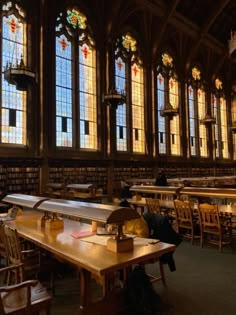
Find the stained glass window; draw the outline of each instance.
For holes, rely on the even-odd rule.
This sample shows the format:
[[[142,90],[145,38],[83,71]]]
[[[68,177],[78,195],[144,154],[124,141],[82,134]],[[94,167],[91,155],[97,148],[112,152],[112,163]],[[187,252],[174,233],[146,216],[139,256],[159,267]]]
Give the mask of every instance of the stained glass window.
[[[222,158],[227,159],[229,158],[228,145],[228,131],[226,101],[224,95],[223,84],[221,80],[217,78],[215,81],[215,92],[212,96],[212,104],[214,115],[216,119],[216,123],[214,126],[215,148],[215,154],[216,158]]]
[[[1,143],[11,144],[26,145],[26,116],[27,92],[23,91],[17,90],[16,85],[10,84],[5,80],[4,76],[5,66],[15,66],[20,63],[22,57],[26,65],[26,44],[27,46],[26,29],[27,25],[25,21],[25,14],[19,6],[13,6],[11,1],[5,5],[3,5],[2,10],[3,14],[1,24],[2,22],[2,72],[1,95]]]
[[[220,115],[221,123],[220,127],[221,131],[221,139],[222,153],[222,157],[226,159],[229,158],[228,145],[228,134],[227,117],[227,113],[226,102],[225,98],[221,97],[220,98]]]
[[[167,66],[172,67],[173,65],[173,58],[167,53],[163,53],[162,56],[162,62],[164,66]]]
[[[197,122],[196,121],[195,108],[194,103],[195,105],[195,100],[196,96],[195,96],[193,87],[190,84],[188,87],[188,110],[189,128],[189,138],[190,152],[191,156],[195,156],[196,154],[196,126]]]
[[[161,111],[164,106],[165,102],[165,89],[164,78],[162,74],[160,72],[157,77],[157,92],[158,112],[157,111],[158,118],[158,135],[159,153],[162,154],[166,154],[166,142],[167,144],[166,137],[167,137],[166,132],[166,125],[165,116],[164,118],[161,114]]]
[[[171,155],[180,155],[180,128],[179,115],[175,115],[170,121],[170,151]],[[173,108],[178,108],[179,104],[179,84],[175,77],[174,78],[173,76],[169,78],[169,99],[170,103]]]
[[[126,116],[127,118],[126,111],[126,104],[121,104],[123,105],[119,105],[116,111],[116,129],[117,147],[117,151],[127,151],[127,123]],[[126,87],[126,63],[122,60],[121,56],[116,59],[115,66],[115,82],[116,90],[120,92],[121,91],[125,91]]]
[[[218,158],[220,157],[220,120],[217,102],[217,99],[215,95],[212,95],[212,102],[214,117],[216,118],[216,122],[214,126],[214,131],[215,149],[215,157]]]
[[[208,132],[206,124],[204,122],[205,117],[207,113],[206,106],[206,97],[205,90],[202,84],[201,71],[197,67],[193,67],[191,71],[191,77],[189,81],[187,88],[188,106],[188,114],[189,136],[189,152],[191,156],[196,156],[198,155],[202,157],[209,157],[208,142]]]
[[[236,126],[236,95],[233,95],[232,102],[232,111],[231,109],[232,117],[232,124],[235,128]],[[231,133],[233,134],[233,148],[236,148],[236,132]],[[236,150],[233,150],[233,159],[236,160]]]
[[[135,153],[145,153],[144,119],[144,93],[143,72],[143,68],[140,59],[136,58],[136,40],[128,34],[122,36],[121,41],[118,38],[115,56],[115,87],[118,92],[125,92],[126,96],[126,103],[118,106],[116,113],[116,147],[117,151],[124,152],[129,151]],[[131,138],[131,141],[127,140]],[[129,98],[130,102],[127,101]]]
[[[59,147],[71,147],[89,150],[97,150],[97,118],[96,73],[96,52],[92,38],[87,29],[86,18],[78,9],[67,10],[66,15],[61,14],[58,20],[58,24],[56,28],[56,145]]]
[[[201,119],[202,120],[205,118],[206,114],[206,99],[205,92],[204,90],[199,88],[197,92],[198,107],[199,127],[199,142],[200,156],[202,157],[206,157],[209,155],[208,150],[207,136],[207,132],[206,125],[201,123]]]
[[[156,80],[157,94],[157,119],[158,141],[158,150],[159,154],[163,154],[180,155],[180,124],[178,115],[174,115],[170,117],[163,115],[163,110],[166,108],[171,108],[178,111],[179,103],[179,83],[177,79],[176,74],[173,70],[173,58],[166,52],[162,54],[162,58],[161,63],[158,67]]]
[[[143,73],[143,69],[138,64],[134,63],[132,66],[131,73],[131,79],[132,101],[132,122],[133,136],[132,134],[133,142],[133,152],[140,153],[144,153],[145,149],[144,143],[145,139],[144,134],[144,94]]]
[[[72,67],[71,46],[71,42],[63,35],[59,35],[56,40],[56,104],[56,145],[64,147],[72,147],[72,137],[73,139],[72,130]]]
[[[192,76],[194,80],[200,80],[201,78],[201,73],[199,69],[195,67],[193,67],[192,70]]]

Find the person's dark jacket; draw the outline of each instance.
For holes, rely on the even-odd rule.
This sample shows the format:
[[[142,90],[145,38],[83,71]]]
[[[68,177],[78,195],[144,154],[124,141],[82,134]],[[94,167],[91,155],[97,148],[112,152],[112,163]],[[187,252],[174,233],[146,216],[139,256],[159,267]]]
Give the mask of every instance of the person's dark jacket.
[[[169,243],[178,246],[181,242],[182,240],[180,236],[173,228],[169,221],[168,217],[159,214],[146,212],[143,216],[149,226],[150,236],[151,238],[158,239],[163,242]],[[170,269],[170,271],[175,271],[176,269],[175,262],[173,256],[173,252],[169,253],[168,253],[161,256],[161,262],[163,263],[167,263]]]
[[[166,186],[168,185],[166,176],[164,175],[166,174],[161,174],[156,178],[155,185],[156,186]]]

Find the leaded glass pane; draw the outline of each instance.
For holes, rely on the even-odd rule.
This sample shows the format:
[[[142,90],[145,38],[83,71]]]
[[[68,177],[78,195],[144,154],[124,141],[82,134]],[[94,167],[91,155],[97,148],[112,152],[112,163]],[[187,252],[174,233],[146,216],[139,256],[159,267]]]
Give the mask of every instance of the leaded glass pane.
[[[97,123],[96,116],[97,118],[96,97],[96,58],[95,49],[91,48],[86,44],[79,45],[79,86],[80,108],[80,147],[84,149],[97,149]]]
[[[222,154],[225,159],[229,158],[228,145],[228,136],[227,119],[226,101],[223,97],[220,97],[220,113],[221,125],[222,149]]]
[[[132,73],[131,77],[132,87],[132,117],[133,139],[133,151],[139,153],[143,153],[145,152],[144,135],[144,94],[143,75],[143,71],[142,67],[141,67],[136,64],[135,63],[132,67]]]
[[[196,133],[195,122],[196,118],[195,115],[194,104],[195,100],[194,93],[192,86],[189,86],[188,89],[188,101],[189,119],[189,127],[190,145],[190,154],[193,156],[197,155],[196,154]]]
[[[122,104],[124,105],[119,105],[116,112],[116,125],[117,143],[117,151],[127,151],[127,134],[126,115],[126,104]]]
[[[180,155],[180,136],[179,132],[180,130],[179,115],[175,115],[170,121],[170,151],[172,155]],[[169,96],[170,104],[171,104],[173,108],[178,108],[179,102],[179,91],[178,82],[175,78],[171,77],[169,80]]]
[[[73,147],[72,121],[72,69],[71,42],[63,35],[56,37],[56,145],[63,147]],[[63,128],[63,121],[66,121],[66,128]]]
[[[214,126],[215,145],[215,152],[216,158],[219,158],[220,156],[220,148],[219,144],[220,140],[220,132],[219,134],[220,126],[220,118],[218,112],[219,114],[217,103],[217,99],[214,94],[213,96],[212,94],[212,100],[213,112],[214,116],[216,119],[216,124]]]
[[[205,93],[202,89],[198,89],[198,109],[199,125],[200,149],[200,156],[205,157],[209,156],[208,155],[207,136],[207,132],[206,125],[201,124],[200,121],[202,118],[203,120],[206,115],[206,108],[205,97]]]
[[[165,103],[164,92],[165,87],[164,82],[164,77],[159,73],[157,77],[157,104],[158,104],[157,108],[158,128],[158,139],[159,153],[161,154],[165,154],[166,152],[166,131],[165,133],[166,127],[165,118],[161,116],[161,110],[164,106]]]
[[[236,98],[235,95],[232,101],[232,112],[231,110],[232,116],[232,122],[235,126],[236,122]],[[233,148],[234,148],[236,148],[236,133],[233,133]],[[233,152],[233,159],[236,160],[236,150],[234,149]]]
[[[127,151],[127,123],[126,104],[122,104],[124,105],[119,105],[116,111],[116,135],[117,151]],[[115,62],[115,80],[116,90],[119,91],[126,91],[126,65],[124,61],[119,57],[118,57]]]
[[[13,14],[6,17],[4,15],[2,22],[2,97],[2,107],[1,112],[2,118],[1,141],[2,143],[26,145],[26,112],[27,92],[17,90],[15,85],[9,84],[4,78],[4,71],[6,64],[14,66],[20,62],[21,58],[25,58],[26,46],[26,25]],[[11,110],[15,110],[15,123],[11,123]]]

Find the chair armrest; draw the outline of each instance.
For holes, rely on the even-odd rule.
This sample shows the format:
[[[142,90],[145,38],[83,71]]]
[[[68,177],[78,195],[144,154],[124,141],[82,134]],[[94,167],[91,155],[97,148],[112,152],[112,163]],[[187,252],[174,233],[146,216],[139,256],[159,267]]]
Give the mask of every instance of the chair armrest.
[[[26,280],[28,281],[20,282],[22,283],[6,286],[0,287],[0,293],[3,292],[11,292],[22,288],[29,287],[37,285],[38,281],[39,280]]]
[[[0,273],[8,271],[11,271],[15,269],[16,271],[17,269],[20,270],[23,266],[24,264],[22,263],[20,263],[16,265],[5,266],[7,267],[0,268]]]
[[[23,255],[24,254],[40,254],[40,251],[36,249],[37,250],[33,249],[28,249],[30,250],[23,250],[21,251]]]

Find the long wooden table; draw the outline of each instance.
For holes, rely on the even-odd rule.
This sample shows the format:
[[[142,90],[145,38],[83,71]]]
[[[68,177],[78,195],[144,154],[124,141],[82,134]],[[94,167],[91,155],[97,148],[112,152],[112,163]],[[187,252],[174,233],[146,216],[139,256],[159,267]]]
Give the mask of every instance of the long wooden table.
[[[154,244],[142,245],[134,245],[134,250],[120,253],[116,253],[107,249],[106,246],[85,242],[80,238],[74,238],[71,234],[75,232],[90,230],[92,226],[80,222],[64,219],[64,229],[47,230],[43,227],[37,226],[37,220],[42,214],[34,210],[30,211],[26,210],[23,215],[18,217],[15,221],[10,221],[5,224],[17,229],[20,236],[32,242],[64,260],[71,263],[80,268],[80,305],[82,307],[90,303],[90,283],[91,275],[97,276],[102,284],[104,297],[109,291],[108,284],[109,276],[115,271],[122,269],[127,269],[134,264],[140,263],[144,264],[149,262],[152,259],[157,259],[164,254],[175,250],[175,245],[159,242]]]
[[[223,213],[230,214],[230,213],[234,216],[236,216],[236,206],[232,205],[218,205],[218,207],[219,211]],[[136,210],[139,206],[142,209],[141,212],[144,213],[144,209],[147,207],[145,198],[140,199],[142,200],[136,200],[131,198],[127,201],[132,205],[133,205]],[[174,210],[174,200],[161,200],[160,198],[159,202],[160,208],[163,209]],[[196,210],[198,206],[198,204],[196,203],[194,203],[194,209]]]

